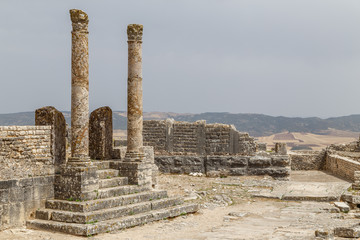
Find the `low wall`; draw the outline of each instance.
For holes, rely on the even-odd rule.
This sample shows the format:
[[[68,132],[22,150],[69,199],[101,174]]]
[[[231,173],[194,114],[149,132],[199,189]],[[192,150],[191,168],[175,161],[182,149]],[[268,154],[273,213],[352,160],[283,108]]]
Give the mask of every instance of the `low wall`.
[[[326,159],[325,170],[326,170],[336,175],[346,179],[350,181],[354,181],[354,172],[356,171],[360,171],[360,163],[351,159],[347,157],[340,156],[336,154],[327,153],[329,154],[326,155]]]
[[[289,156],[285,155],[252,156],[241,156],[237,155],[229,156],[221,156],[217,155],[205,156],[183,156],[180,155],[176,156],[155,156],[155,162],[161,172],[165,173],[184,174],[188,174],[192,172],[196,172],[205,174],[209,176],[228,175],[238,176],[245,175],[268,175],[277,178],[281,178],[288,177],[290,173],[290,160]]]
[[[292,151],[287,153],[289,154],[291,161],[291,170],[321,170],[324,168],[325,162],[325,151]]]
[[[54,180],[54,160],[51,147],[51,126],[0,126],[0,145],[1,143],[0,157],[0,230],[12,227],[24,225],[25,221],[35,209],[42,207],[46,199],[55,197],[53,188]]]

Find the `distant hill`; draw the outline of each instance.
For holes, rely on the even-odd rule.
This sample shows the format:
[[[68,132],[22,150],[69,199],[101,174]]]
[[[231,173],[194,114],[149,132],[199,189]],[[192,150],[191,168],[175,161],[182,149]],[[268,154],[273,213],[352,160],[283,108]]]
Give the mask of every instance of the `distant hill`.
[[[267,136],[285,131],[296,132],[305,132],[317,134],[326,134],[329,128],[347,131],[360,132],[360,115],[353,115],[323,119],[315,117],[305,118],[280,117],[275,117],[262,114],[245,114],[220,113],[216,113],[186,114],[172,113],[156,112],[148,112],[144,114],[144,119],[147,120],[153,119],[158,120],[169,118],[173,118],[177,121],[187,121],[191,122],[199,120],[205,120],[209,123],[218,123],[233,124],[240,131],[247,132],[252,136]],[[0,114],[0,125],[34,125],[34,112],[20,112],[22,113]],[[126,112],[122,111],[113,111],[113,128],[125,130],[126,128]],[[64,111],[64,115],[68,124],[70,125],[70,112]]]

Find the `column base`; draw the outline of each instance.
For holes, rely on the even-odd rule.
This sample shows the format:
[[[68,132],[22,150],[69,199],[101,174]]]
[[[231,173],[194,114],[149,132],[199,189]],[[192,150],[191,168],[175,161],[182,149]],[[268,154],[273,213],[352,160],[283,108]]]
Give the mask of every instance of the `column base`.
[[[124,161],[129,162],[143,162],[143,161],[145,157],[145,155],[144,154],[137,151],[127,151],[125,155],[125,157]]]
[[[54,185],[55,199],[68,200],[79,200],[83,201],[96,199],[98,195],[99,183],[98,185],[97,167],[88,162],[80,161],[71,161],[67,164],[62,166],[60,171],[60,175],[56,176]]]
[[[119,175],[125,177],[129,178],[128,179],[129,184],[132,184],[151,188],[152,186],[152,172],[151,165],[147,163],[137,162],[120,162],[119,165]]]

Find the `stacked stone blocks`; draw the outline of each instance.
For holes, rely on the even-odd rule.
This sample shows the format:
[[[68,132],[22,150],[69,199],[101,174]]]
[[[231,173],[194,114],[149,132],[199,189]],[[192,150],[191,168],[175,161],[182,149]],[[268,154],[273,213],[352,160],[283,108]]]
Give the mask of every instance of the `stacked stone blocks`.
[[[157,121],[153,120],[144,121],[143,135],[144,141],[144,145],[149,146],[153,146],[155,153],[163,155],[167,154],[174,155],[222,155],[231,154],[248,155],[256,152],[256,143],[248,134],[237,131],[234,126],[225,124],[206,124],[205,120],[189,123],[191,122],[177,122],[171,119]]]

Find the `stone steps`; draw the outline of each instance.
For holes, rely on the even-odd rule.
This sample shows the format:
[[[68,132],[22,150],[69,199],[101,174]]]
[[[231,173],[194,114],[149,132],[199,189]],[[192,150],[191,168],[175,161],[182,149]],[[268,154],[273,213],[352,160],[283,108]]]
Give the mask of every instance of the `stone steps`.
[[[119,170],[111,169],[101,169],[103,170],[98,170],[96,171],[99,179],[108,179],[116,177],[120,176],[119,175]]]
[[[193,213],[199,210],[199,204],[185,204],[183,205],[174,206],[163,209],[153,210],[145,213],[141,213],[119,218],[98,222],[90,222],[87,224],[70,223],[47,220],[36,219],[27,221],[27,227],[34,229],[38,229],[52,231],[57,231],[70,234],[82,236],[90,236],[96,234],[103,233],[116,230],[120,230],[140,225],[154,221],[161,220],[166,218],[180,216],[189,213]]]
[[[99,179],[99,188],[107,188],[119,186],[123,186],[128,184],[128,178],[126,177],[115,177],[113,178]]]
[[[96,163],[98,168],[97,173],[99,180],[99,189],[90,192],[86,192],[92,200],[84,201],[62,200],[54,199],[45,201],[45,209],[40,209],[35,212],[36,219],[27,221],[27,226],[31,228],[54,231],[58,231],[75,235],[87,236],[100,233],[131,227],[170,217],[174,217],[188,213],[196,212],[199,208],[199,204],[190,204],[182,205],[185,201],[181,198],[169,198],[166,191],[158,191],[152,190],[151,186],[127,185],[129,180],[125,177],[118,177],[119,171],[112,169],[107,169],[106,166],[114,166],[115,162],[107,161],[100,161]]]
[[[82,202],[71,201],[61,200],[51,199],[53,200],[47,200],[45,204],[46,209],[53,210],[58,210],[74,212],[86,212],[95,211],[107,208],[111,208],[148,201],[156,200],[168,197],[166,191],[148,191],[146,192],[132,194],[104,199],[100,199]]]
[[[151,190],[148,188],[150,187],[145,187],[134,185],[127,185],[123,186],[113,187],[107,188],[103,188],[96,191],[97,200],[98,199],[102,199],[114,197],[131,194],[138,193]]]
[[[103,209],[95,211],[85,212],[76,212],[57,210],[47,209],[41,210],[37,210],[35,215],[37,219],[58,221],[59,222],[75,223],[86,224],[109,220],[112,219],[151,211],[169,207],[179,205],[183,203],[183,199],[179,198],[165,198],[163,199],[149,201],[111,208]]]

